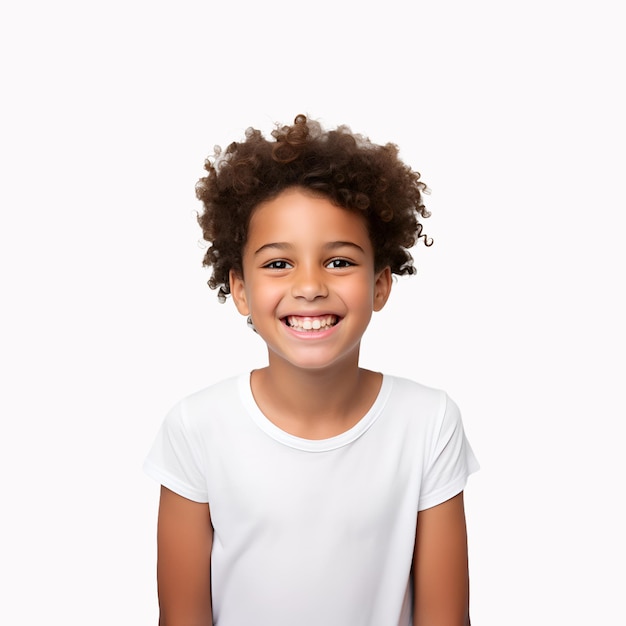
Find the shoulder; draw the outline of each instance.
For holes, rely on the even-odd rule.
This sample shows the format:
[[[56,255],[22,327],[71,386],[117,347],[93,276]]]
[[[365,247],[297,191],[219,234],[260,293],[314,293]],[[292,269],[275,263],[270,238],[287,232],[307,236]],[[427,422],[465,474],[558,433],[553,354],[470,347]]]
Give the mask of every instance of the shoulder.
[[[394,437],[399,437],[402,442],[402,446],[411,449],[417,447],[427,454],[431,442],[437,439],[442,429],[442,425],[453,407],[452,412],[458,415],[458,410],[443,390],[428,386],[406,378],[385,374],[383,384],[379,398],[380,415],[378,419],[376,432],[381,436],[385,433],[390,434]]]
[[[447,412],[458,413],[458,407],[444,390],[422,384],[416,381],[401,377],[389,375],[385,375],[389,390],[388,402],[396,409],[416,415],[436,417],[442,418]]]
[[[239,397],[242,380],[250,374],[241,374],[221,380],[188,395],[181,400],[179,404],[189,410],[193,410],[198,407],[202,407],[208,405],[215,406],[224,403],[230,402]]]
[[[446,391],[438,388],[428,386],[406,378],[385,375],[389,390],[384,410],[390,420],[397,428],[401,428],[406,432],[413,432],[419,437],[431,441],[445,438],[455,431],[462,430],[462,419],[459,407]]]
[[[204,424],[210,419],[216,419],[221,415],[232,414],[240,404],[241,388],[245,374],[236,376],[225,379],[192,393],[184,397],[171,407],[166,418],[167,422],[180,424],[187,428],[193,429]]]

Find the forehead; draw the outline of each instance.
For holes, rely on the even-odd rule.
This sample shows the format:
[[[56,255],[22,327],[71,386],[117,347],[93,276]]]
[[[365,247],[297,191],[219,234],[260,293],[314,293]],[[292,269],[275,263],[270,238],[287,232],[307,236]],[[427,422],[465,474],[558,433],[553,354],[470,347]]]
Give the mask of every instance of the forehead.
[[[253,212],[250,221],[248,233],[248,241],[270,238],[279,241],[310,241],[322,239],[333,240],[353,240],[371,247],[366,218],[354,211],[338,206],[325,196],[298,188],[291,188],[282,192],[277,196],[258,205]]]

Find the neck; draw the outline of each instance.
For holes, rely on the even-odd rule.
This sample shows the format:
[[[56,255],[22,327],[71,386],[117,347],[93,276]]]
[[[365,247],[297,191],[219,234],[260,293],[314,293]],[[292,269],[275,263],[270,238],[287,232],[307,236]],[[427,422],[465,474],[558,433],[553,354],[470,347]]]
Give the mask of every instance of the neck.
[[[331,437],[346,431],[359,421],[372,405],[379,391],[381,380],[381,375],[358,367],[358,362],[342,363],[321,370],[299,369],[280,361],[272,360],[270,354],[270,366],[254,372],[252,376],[252,390],[258,406],[268,419],[287,432],[304,438],[319,439]]]

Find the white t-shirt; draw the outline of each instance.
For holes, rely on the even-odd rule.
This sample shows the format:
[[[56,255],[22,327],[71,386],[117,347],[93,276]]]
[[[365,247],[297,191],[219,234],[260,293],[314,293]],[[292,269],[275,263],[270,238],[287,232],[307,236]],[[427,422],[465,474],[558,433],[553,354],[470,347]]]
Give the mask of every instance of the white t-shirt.
[[[350,430],[326,440],[307,440],[285,433],[266,418],[255,403],[251,390],[249,373],[224,381],[185,398],[170,411],[143,466],[146,473],[174,492],[194,501],[209,503],[214,532],[211,561],[213,615],[216,626],[407,626],[411,624],[411,569],[418,511],[440,504],[463,490],[468,476],[479,467],[465,436],[458,408],[444,393],[405,379],[385,375],[377,399],[365,416]]]

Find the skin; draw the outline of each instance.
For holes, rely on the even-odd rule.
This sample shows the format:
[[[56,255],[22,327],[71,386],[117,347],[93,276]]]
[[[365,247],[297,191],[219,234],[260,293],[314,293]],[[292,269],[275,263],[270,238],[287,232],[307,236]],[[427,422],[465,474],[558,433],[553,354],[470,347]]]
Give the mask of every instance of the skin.
[[[357,422],[371,405],[378,393],[383,378],[378,374],[358,367],[360,342],[374,312],[383,308],[391,290],[391,275],[388,267],[375,273],[373,251],[364,218],[331,204],[326,198],[313,196],[298,189],[290,189],[256,209],[251,219],[248,238],[243,254],[243,277],[231,273],[231,294],[240,314],[251,316],[256,329],[267,345],[269,366],[252,373],[251,386],[258,405],[267,417],[288,433],[311,439],[327,438],[345,431]],[[297,333],[287,326],[285,319],[293,314],[303,319],[314,319],[328,314],[335,315],[339,322],[325,333]]]
[[[414,607],[413,626],[470,626],[469,609],[469,589],[467,535],[463,499],[463,492],[453,498],[439,505],[420,512],[418,516],[413,566],[414,590]]]
[[[161,486],[157,536],[158,555],[157,562],[157,574],[160,611],[159,626],[203,626],[212,625],[210,563],[213,535],[209,507],[205,504],[193,502]]]
[[[380,389],[382,375],[359,367],[360,342],[374,312],[382,310],[389,297],[392,279],[389,268],[374,269],[374,253],[363,217],[332,204],[328,199],[294,187],[256,208],[250,222],[248,238],[243,251],[243,275],[230,274],[231,297],[240,313],[250,317],[268,349],[268,367],[253,371],[250,384],[256,401],[265,416],[286,432],[309,440],[336,436],[354,426],[374,403]],[[212,625],[210,589],[210,555],[213,535],[208,505],[195,503],[162,488],[158,537],[158,577],[161,614],[160,626]],[[443,504],[418,513],[413,569],[415,599],[414,626],[463,626],[468,624],[468,594],[467,544],[463,499],[462,493]],[[320,324],[323,320],[337,322],[308,332],[298,326]]]

